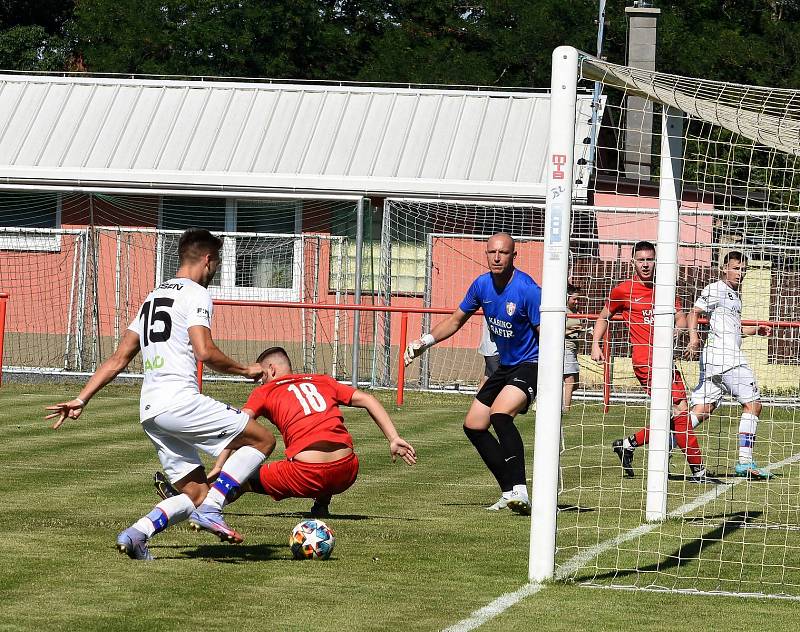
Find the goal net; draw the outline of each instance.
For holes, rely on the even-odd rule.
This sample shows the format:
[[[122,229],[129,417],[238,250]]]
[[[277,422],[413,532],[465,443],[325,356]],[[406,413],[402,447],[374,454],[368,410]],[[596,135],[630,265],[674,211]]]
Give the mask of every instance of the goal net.
[[[576,165],[588,162],[593,241],[570,240],[572,256],[555,279],[561,288],[568,282],[580,286],[586,325],[602,310],[611,288],[633,277],[632,248],[642,239],[658,244],[655,295],[651,398],[633,372],[628,323],[611,321],[605,350],[609,365],[600,377],[611,397],[607,407],[579,398],[563,416],[564,451],[561,455],[554,565],[549,557],[549,506],[538,519],[535,504],[531,549],[531,578],[554,577],[600,588],[660,590],[800,598],[800,417],[796,403],[800,390],[800,169],[800,92],[744,86],[662,74],[613,65],[563,47],[554,53],[554,96],[577,65],[578,86],[599,84],[606,101],[596,137],[586,139],[590,151],[573,157]],[[695,429],[707,470],[718,481],[694,483],[684,453],[669,447],[671,364],[676,362],[687,388],[688,407],[709,402],[691,394],[701,380],[699,359],[686,357],[688,334],[673,327],[675,298],[684,312],[690,312],[706,286],[721,280],[724,257],[733,250],[746,257],[747,275],[719,301],[727,309],[740,298],[744,333],[759,333],[743,337],[741,358],[736,348],[723,348],[728,369],[746,362],[755,377],[758,394],[745,373],[739,388],[747,409],[724,389],[731,379],[717,374],[710,382],[722,393],[717,409]],[[561,413],[543,400],[541,381],[533,494],[554,500],[558,469],[545,452],[556,444],[545,428]],[[650,444],[633,450],[633,478],[626,477],[611,444],[651,424]],[[746,429],[756,430],[752,458],[768,480],[736,475],[752,441]],[[581,357],[580,381],[597,381],[599,364]],[[698,332],[707,346],[720,334],[701,319]],[[560,154],[558,134],[551,131],[551,155]],[[542,353],[541,364],[560,364],[560,357]],[[564,115],[563,129],[572,130],[570,116]],[[756,427],[743,414],[758,414]],[[590,343],[584,342],[582,354],[590,354]],[[543,337],[551,332],[543,320]],[[735,306],[728,315],[736,321]]]
[[[132,195],[3,191],[0,195],[0,209],[5,217],[17,217],[20,225],[0,227],[0,290],[10,294],[5,326],[4,368],[7,375],[16,373],[60,375],[91,372],[112,352],[150,289],[173,276],[178,266],[177,246],[181,231],[191,226],[204,226],[223,238],[222,264],[209,289],[215,302],[214,337],[224,351],[243,361],[253,361],[266,345],[285,345],[299,370],[327,372],[342,380],[352,380],[355,341],[358,381],[374,382],[377,317],[372,313],[298,307],[303,304],[353,305],[359,289],[361,304],[376,303],[379,262],[380,221],[374,222],[372,208],[356,199],[237,197],[203,197],[187,195]],[[358,213],[363,218],[360,284],[356,277]],[[125,375],[142,374],[138,357]],[[272,308],[255,308],[254,303],[273,304]]]
[[[408,199],[387,199],[384,206],[384,225],[381,248],[384,255],[384,274],[381,280],[381,299],[384,304],[418,310],[433,308],[449,313],[460,304],[471,281],[486,271],[485,241],[495,232],[504,231],[514,235],[517,243],[517,265],[537,279],[541,278],[544,205],[467,203]],[[482,337],[483,319],[477,314],[451,338],[437,345],[410,367],[405,376],[405,387],[412,389],[455,390],[475,391],[484,370],[484,361],[479,348]],[[410,312],[408,326],[408,340],[420,337],[446,315],[421,312]],[[397,358],[393,354],[387,361],[388,384],[397,384]],[[387,341],[390,333],[399,329],[399,315],[387,315],[380,317],[385,321]]]

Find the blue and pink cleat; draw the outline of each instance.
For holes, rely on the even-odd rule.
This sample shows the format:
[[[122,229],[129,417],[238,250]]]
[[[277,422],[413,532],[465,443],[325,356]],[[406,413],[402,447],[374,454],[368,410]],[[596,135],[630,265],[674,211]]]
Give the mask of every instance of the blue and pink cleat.
[[[148,548],[148,539],[146,535],[134,527],[130,527],[118,534],[116,545],[119,552],[127,555],[132,559],[149,561],[154,559]]]
[[[228,526],[225,521],[221,511],[206,504],[198,506],[189,518],[190,525],[194,530],[199,531],[204,530],[216,535],[221,541],[236,544],[240,543],[244,540],[243,536],[234,529]]]

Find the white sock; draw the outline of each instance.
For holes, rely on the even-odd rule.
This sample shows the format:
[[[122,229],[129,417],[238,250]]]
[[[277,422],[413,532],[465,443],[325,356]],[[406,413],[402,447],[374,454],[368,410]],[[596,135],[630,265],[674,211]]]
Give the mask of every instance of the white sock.
[[[244,446],[236,450],[226,462],[219,476],[209,491],[207,496],[203,503],[221,510],[231,492],[249,478],[260,466],[266,457],[262,452],[250,446]]]
[[[744,464],[753,462],[753,450],[758,422],[758,417],[750,413],[742,413],[739,428],[739,462]]]
[[[691,412],[689,414],[691,420],[692,428],[694,429],[696,428],[700,425],[701,421],[695,413]]]
[[[622,444],[624,449],[631,449],[632,447],[630,441],[628,437],[625,437],[623,440],[623,444]]]
[[[167,526],[175,524],[187,519],[195,508],[194,504],[186,494],[180,494],[161,501],[147,515],[142,517],[135,523],[132,526],[150,538],[156,533],[164,530]]]
[[[522,484],[518,484],[513,486],[512,492],[524,497],[528,498],[527,486]]]

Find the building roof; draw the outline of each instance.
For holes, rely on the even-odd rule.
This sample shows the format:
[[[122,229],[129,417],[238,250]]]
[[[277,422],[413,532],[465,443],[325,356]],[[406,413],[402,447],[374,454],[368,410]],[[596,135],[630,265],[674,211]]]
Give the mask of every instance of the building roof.
[[[13,185],[35,184],[79,188],[101,188],[391,195],[509,199],[544,198],[545,175],[550,94],[523,91],[188,80],[103,78],[66,76],[0,75],[0,184]],[[576,121],[576,160],[585,154],[591,114],[591,95],[580,95]],[[586,198],[586,178],[579,178],[575,197]]]

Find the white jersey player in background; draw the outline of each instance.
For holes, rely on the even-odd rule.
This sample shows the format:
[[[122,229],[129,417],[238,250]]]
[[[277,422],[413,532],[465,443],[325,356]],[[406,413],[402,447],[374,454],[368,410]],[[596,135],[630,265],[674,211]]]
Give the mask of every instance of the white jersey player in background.
[[[769,325],[743,326],[741,321],[742,305],[739,290],[747,270],[747,258],[741,252],[731,251],[724,256],[721,280],[707,285],[702,291],[688,316],[689,341],[686,351],[687,358],[695,357],[702,346],[699,383],[691,395],[691,415],[694,428],[708,418],[726,393],[737,399],[743,410],[739,425],[739,458],[735,468],[735,475],[757,479],[768,479],[771,475],[768,469],[758,468],[753,457],[753,449],[757,427],[762,406],[755,376],[741,349],[742,336],[759,335],[768,336],[772,333]],[[707,315],[709,329],[705,347],[701,342],[698,332],[698,321],[702,315]]]
[[[174,278],[163,283],[149,294],[112,355],[101,365],[74,399],[47,407],[51,412],[46,418],[57,418],[52,428],[58,429],[67,418],[77,419],[93,396],[125,369],[141,349],[144,377],[140,401],[140,418],[143,429],[153,443],[165,473],[180,494],[162,501],[130,527],[118,535],[117,549],[134,559],[153,559],[148,548],[148,539],[169,526],[190,518],[193,527],[210,531],[224,541],[239,543],[243,537],[225,523],[221,509],[230,495],[256,471],[275,443],[273,435],[262,426],[238,410],[201,394],[196,379],[197,360],[201,361],[217,371],[257,379],[263,374],[260,364],[242,365],[222,353],[211,338],[212,301],[207,288],[220,263],[221,240],[205,229],[188,229],[179,240],[179,267]],[[197,449],[216,457],[226,448],[236,449],[210,488]]]

